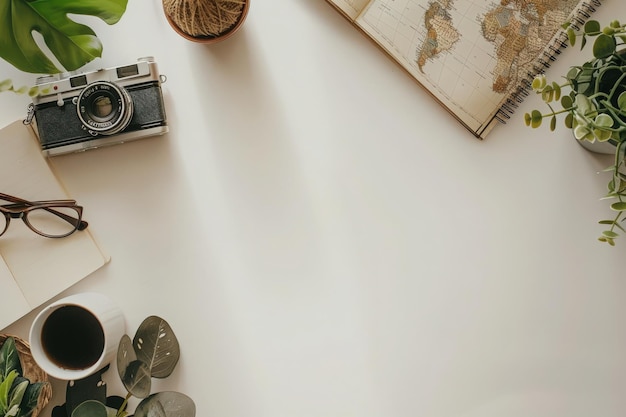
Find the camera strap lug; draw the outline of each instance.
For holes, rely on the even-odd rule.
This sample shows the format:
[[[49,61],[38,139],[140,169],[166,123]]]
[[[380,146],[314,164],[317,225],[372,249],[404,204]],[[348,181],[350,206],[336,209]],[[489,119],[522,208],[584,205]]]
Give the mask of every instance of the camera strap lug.
[[[24,125],[29,125],[31,124],[35,114],[34,105],[32,103],[28,105],[27,110],[27,115],[23,122]]]

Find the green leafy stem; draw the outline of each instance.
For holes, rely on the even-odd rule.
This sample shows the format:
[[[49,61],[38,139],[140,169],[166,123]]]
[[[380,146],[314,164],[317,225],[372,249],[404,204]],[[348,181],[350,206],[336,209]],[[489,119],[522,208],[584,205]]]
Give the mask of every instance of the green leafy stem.
[[[525,125],[535,128],[540,127],[544,119],[549,119],[549,129],[555,131],[557,124],[557,116],[563,115],[566,128],[571,129],[576,139],[591,142],[608,142],[615,146],[615,157],[613,165],[605,170],[612,173],[612,177],[608,184],[608,194],[603,198],[616,200],[609,207],[617,213],[612,220],[602,220],[598,223],[611,226],[602,232],[599,240],[613,246],[620,232],[626,233],[626,229],[621,224],[626,218],[626,176],[623,172],[625,164],[626,140],[626,51],[623,47],[626,43],[626,26],[615,20],[604,28],[595,19],[585,23],[582,31],[577,32],[568,24],[564,25],[570,44],[575,45],[579,37],[581,41],[581,49],[585,47],[589,38],[594,38],[592,50],[593,58],[581,65],[571,67],[566,75],[564,83],[548,82],[544,75],[537,75],[530,86],[539,95],[549,109],[548,114],[535,109],[524,115]],[[553,103],[560,103],[561,109],[556,108]]]

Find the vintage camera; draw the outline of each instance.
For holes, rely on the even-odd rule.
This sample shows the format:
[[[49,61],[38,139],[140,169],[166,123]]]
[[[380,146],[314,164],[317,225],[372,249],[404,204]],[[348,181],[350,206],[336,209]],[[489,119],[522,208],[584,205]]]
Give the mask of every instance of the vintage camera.
[[[42,94],[33,98],[26,122],[35,121],[42,150],[46,156],[50,156],[80,151],[115,144],[166,133],[168,129],[161,88],[161,84],[166,81],[165,76],[159,74],[156,62],[149,57],[140,59],[134,64],[78,74],[64,74],[41,77],[35,82]]]

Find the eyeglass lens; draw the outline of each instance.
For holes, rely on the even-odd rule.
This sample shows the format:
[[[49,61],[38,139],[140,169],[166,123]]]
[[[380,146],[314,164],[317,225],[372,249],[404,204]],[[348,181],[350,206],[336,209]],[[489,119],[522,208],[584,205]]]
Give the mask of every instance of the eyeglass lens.
[[[49,207],[47,208],[35,208],[24,213],[24,220],[31,229],[41,234],[53,237],[62,237],[72,233],[77,227],[77,223],[69,222],[61,217],[64,215],[77,219],[79,218],[80,214],[77,209],[70,207]],[[6,229],[7,225],[7,221],[6,216],[0,216],[0,232]]]

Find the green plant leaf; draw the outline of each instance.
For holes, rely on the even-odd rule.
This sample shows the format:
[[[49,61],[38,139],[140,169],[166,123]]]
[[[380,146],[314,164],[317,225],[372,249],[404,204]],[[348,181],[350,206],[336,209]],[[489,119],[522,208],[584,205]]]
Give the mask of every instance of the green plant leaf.
[[[568,71],[566,75],[566,79],[571,81],[576,79],[581,71],[579,68],[575,67],[571,67]]]
[[[571,46],[574,46],[576,41],[576,34],[574,30],[570,27],[568,27],[566,32],[567,32],[568,39]]]
[[[542,122],[543,117],[540,111],[536,110],[532,110],[530,116],[530,125],[532,128],[536,128],[540,126]]]
[[[531,88],[535,91],[539,92],[540,91],[545,87],[547,82],[546,79],[545,75],[541,74],[542,75],[537,75],[533,80],[531,84]]]
[[[601,28],[601,26],[599,22],[595,20],[588,20],[584,25],[584,33],[590,35],[596,34],[596,33],[600,32]]]
[[[71,415],[71,417],[107,417],[107,410],[104,404],[94,400],[89,400],[82,403],[77,407],[74,410]]]
[[[151,386],[151,378],[149,365],[139,360],[134,360],[125,368],[125,372],[121,379],[126,389],[134,396],[138,398],[145,398],[150,394]]]
[[[625,211],[626,209],[626,202],[616,202],[612,204],[611,205],[611,209],[615,210],[616,211]]]
[[[29,416],[36,407],[37,407],[40,394],[47,382],[35,382],[28,385],[25,391],[20,407],[23,416]]]
[[[8,407],[10,409],[15,407],[19,408],[22,401],[27,388],[29,384],[28,380],[24,378],[20,378],[20,382],[14,383],[9,394],[9,398]]]
[[[548,103],[551,102],[554,95],[554,93],[551,85],[546,85],[541,91],[542,100]]]
[[[573,120],[574,118],[572,113],[568,113],[564,119],[565,126],[570,129],[574,128],[573,127]]]
[[[101,55],[103,46],[92,29],[69,18],[68,14],[97,16],[108,24],[115,24],[124,14],[128,0],[2,0],[0,4],[0,56],[21,71],[48,74],[76,70]],[[39,47],[32,35],[32,31],[40,33],[49,49],[63,67],[58,69]]]
[[[616,46],[616,42],[614,37],[603,34],[600,34],[595,41],[593,47],[593,54],[595,58],[600,59],[606,58],[610,56],[615,52]]]
[[[568,95],[564,95],[561,99],[561,105],[564,109],[568,109],[572,107],[573,106],[573,102],[571,97]]]
[[[170,391],[165,391],[151,395],[140,402],[135,411],[134,417],[195,417],[196,411],[196,406],[192,399],[182,393]]]
[[[133,339],[133,347],[138,359],[148,365],[151,375],[156,378],[164,378],[170,375],[178,362],[180,355],[180,349],[178,341],[173,331],[168,323],[160,317],[154,316],[150,316],[143,321],[139,327]]]
[[[612,239],[617,237],[620,235],[615,232],[608,230],[602,232],[603,236],[604,236],[607,238]]]
[[[614,193],[615,191],[615,180],[613,179],[611,179],[607,184],[608,189],[609,193]]]
[[[559,101],[561,97],[561,88],[559,84],[553,81],[552,86],[554,93],[554,99],[555,101]]]
[[[17,349],[13,337],[8,337],[4,342],[0,350],[0,381],[5,379],[9,374],[10,372],[14,370],[20,375],[22,374],[22,370],[21,363]]]
[[[133,346],[132,341],[128,335],[123,335],[118,346],[117,357],[117,362],[118,374],[123,381],[126,370],[130,363],[137,360],[137,356],[134,350]]]
[[[626,91],[620,94],[617,101],[618,107],[621,111],[626,112]]]
[[[16,370],[12,370],[0,384],[0,410],[5,412],[9,409],[11,388],[15,379],[19,376]]]
[[[597,115],[594,121],[595,125],[601,127],[612,127],[614,122],[612,118],[608,114],[602,113]]]

